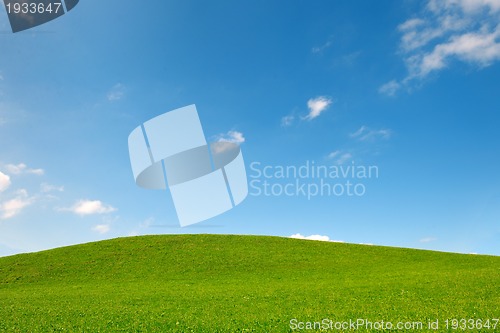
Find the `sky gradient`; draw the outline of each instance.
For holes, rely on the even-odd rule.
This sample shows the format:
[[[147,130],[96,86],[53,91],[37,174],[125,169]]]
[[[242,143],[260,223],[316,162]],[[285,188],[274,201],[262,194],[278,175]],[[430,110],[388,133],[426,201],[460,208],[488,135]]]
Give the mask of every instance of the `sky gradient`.
[[[247,234],[307,237],[325,240],[470,253],[500,255],[500,105],[500,0],[384,1],[300,1],[295,3],[272,1],[151,1],[146,5],[114,0],[102,2],[83,0],[72,11],[49,23],[12,35],[3,6],[0,13],[0,256],[110,238],[147,234],[202,233]],[[249,195],[245,201],[229,212],[191,227],[181,229],[168,191],[148,191],[135,186],[128,154],[127,137],[134,128],[159,114],[195,103],[208,141],[228,140],[240,144],[250,181],[257,175],[250,166],[301,166],[307,163],[336,167],[377,166],[379,177],[360,180],[367,189],[363,196],[277,196]],[[296,179],[270,179],[280,185]],[[309,184],[317,180],[302,179]]]

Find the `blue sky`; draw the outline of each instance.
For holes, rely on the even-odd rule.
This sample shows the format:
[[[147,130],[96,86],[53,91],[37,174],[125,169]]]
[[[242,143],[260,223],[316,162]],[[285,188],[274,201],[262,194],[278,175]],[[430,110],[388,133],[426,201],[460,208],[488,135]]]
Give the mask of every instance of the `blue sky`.
[[[354,243],[418,248],[456,252],[500,255],[500,108],[500,0],[385,1],[309,1],[287,2],[251,1],[152,1],[145,5],[114,0],[100,2],[87,0],[56,20],[24,32],[12,35],[3,6],[0,12],[0,256],[129,235],[195,233],[253,234],[287,236],[296,235]],[[135,185],[128,156],[127,137],[140,124],[164,112],[195,103],[208,141],[224,138],[241,144],[248,174],[252,176],[251,163],[273,166],[299,166],[309,162],[330,166],[377,166],[380,177],[363,181],[367,192],[362,196],[262,196],[249,195],[243,203],[227,213],[191,227],[180,228],[169,192],[143,190]]]

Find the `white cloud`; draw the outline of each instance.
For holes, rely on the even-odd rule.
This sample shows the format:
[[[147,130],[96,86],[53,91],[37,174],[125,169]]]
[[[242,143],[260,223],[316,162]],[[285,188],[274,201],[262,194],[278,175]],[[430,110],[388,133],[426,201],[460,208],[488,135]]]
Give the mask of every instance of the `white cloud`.
[[[419,16],[410,19],[399,25],[398,29],[401,34],[401,49],[408,72],[407,76],[401,80],[393,80],[379,88],[379,92],[393,96],[401,86],[410,86],[414,80],[421,80],[431,74],[450,67],[454,61],[460,61],[474,66],[479,69],[484,68],[500,60],[500,0],[429,0]]]
[[[27,170],[27,173],[38,175],[42,175],[46,172],[43,169],[39,168],[37,169],[31,169]]]
[[[345,163],[353,158],[353,156],[351,153],[347,152],[342,152],[341,150],[337,150],[328,154],[326,158],[329,160],[334,160],[334,163],[338,165],[341,165]]]
[[[295,119],[295,116],[293,115],[289,115],[282,117],[281,122],[281,126],[286,127],[291,126],[293,123]]]
[[[7,201],[1,204],[0,205],[0,219],[8,219],[14,217],[14,216],[20,214],[23,209],[29,205],[30,205],[30,201],[26,199],[20,198],[16,198]]]
[[[125,95],[125,87],[123,84],[119,83],[118,83],[108,92],[107,97],[108,101],[112,102],[115,101],[121,100]]]
[[[337,240],[331,240],[328,236],[315,234],[314,235],[306,236],[303,235],[299,233],[298,233],[290,236],[289,238],[301,239],[308,240],[324,241],[329,242],[338,242],[343,243],[343,241]]]
[[[332,42],[330,41],[328,41],[323,44],[323,45],[315,47],[312,48],[312,53],[320,53],[331,46],[332,44]]]
[[[100,234],[104,234],[110,231],[111,228],[110,225],[106,224],[100,224],[91,228],[91,230],[99,233]]]
[[[77,202],[72,206],[68,208],[59,209],[62,211],[69,211],[73,213],[81,216],[101,214],[105,214],[113,212],[117,210],[117,209],[109,205],[107,205],[98,200],[81,200]]]
[[[423,19],[410,19],[399,26],[398,29],[402,34],[401,41],[401,47],[404,52],[409,52],[420,48],[426,45],[430,42],[445,35],[445,34],[463,29],[469,24],[468,20],[459,17],[455,15],[442,15],[444,16],[434,19],[437,21],[433,24]]]
[[[341,152],[340,150],[335,150],[337,151],[334,151],[330,153],[327,155],[327,159],[333,159],[337,157]]]
[[[308,100],[307,105],[309,109],[309,111],[308,115],[304,117],[304,119],[309,120],[316,118],[322,114],[320,113],[322,113],[327,110],[330,105],[331,105],[332,101],[330,98],[323,96],[319,96],[315,98],[313,98]]]
[[[217,141],[220,142],[229,142],[233,143],[240,144],[245,142],[245,138],[243,134],[243,133],[236,131],[230,131],[225,134],[219,134],[217,137]]]
[[[382,85],[379,89],[379,93],[384,94],[390,96],[394,96],[401,86],[396,80],[392,80]]]
[[[427,7],[430,10],[434,12],[439,12],[447,9],[448,10],[458,7],[466,13],[470,14],[475,13],[486,10],[491,14],[500,11],[500,0],[429,0]]]
[[[433,237],[427,237],[420,239],[419,242],[422,243],[428,243],[436,241],[437,239]]]
[[[46,183],[42,183],[40,186],[40,190],[42,193],[57,192],[63,192],[64,190],[64,186],[57,186]]]
[[[398,26],[398,29],[401,31],[410,31],[426,23],[425,22],[425,21],[421,19],[417,18],[413,18],[415,19],[410,19],[403,23]]]
[[[353,157],[351,153],[343,153],[335,162],[336,164],[341,165],[352,159]]]
[[[9,173],[13,175],[17,175],[26,173],[27,174],[42,175],[44,174],[44,170],[39,168],[37,169],[28,168],[26,164],[22,163],[18,163],[20,164],[9,164],[5,165],[5,170]]]
[[[15,192],[16,195],[21,197],[26,198],[28,197],[28,193],[26,189],[20,189],[16,191]]]
[[[16,192],[17,196],[16,198],[6,201],[0,204],[0,219],[9,219],[21,213],[23,209],[30,205],[34,202],[34,198],[29,198],[26,190],[20,190]]]
[[[11,181],[9,176],[5,174],[0,171],[0,192],[2,192],[8,189],[11,184]]]
[[[388,139],[392,136],[392,131],[388,129],[383,129],[375,130],[363,125],[355,132],[350,134],[350,137],[353,138],[357,139],[361,141],[366,141],[380,139]]]
[[[497,41],[500,36],[500,25],[494,32],[488,32],[468,33],[451,37],[449,41],[438,45],[430,52],[420,57],[412,58],[410,65],[410,71],[414,76],[423,77],[434,71],[439,70],[447,66],[451,59],[458,59],[465,62],[474,63],[481,67],[485,67],[500,59],[500,43]]]

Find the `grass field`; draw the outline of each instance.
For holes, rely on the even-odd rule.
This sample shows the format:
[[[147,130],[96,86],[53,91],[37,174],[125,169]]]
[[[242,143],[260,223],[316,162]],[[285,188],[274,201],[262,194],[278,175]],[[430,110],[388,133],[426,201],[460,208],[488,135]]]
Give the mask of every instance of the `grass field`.
[[[394,326],[399,322],[422,322],[426,329],[429,321],[439,320],[439,332],[464,332],[445,328],[445,320],[455,318],[488,320],[500,317],[500,257],[455,254],[406,249],[299,240],[273,237],[207,235],[171,235],[123,238],[62,248],[36,253],[0,258],[0,332],[291,332],[290,322],[317,322],[326,319],[341,322],[363,318],[373,323],[390,321]],[[491,320],[489,328],[464,331],[500,332],[500,322],[495,329]],[[430,331],[407,328],[397,332],[426,332]],[[368,331],[359,327],[358,332]]]

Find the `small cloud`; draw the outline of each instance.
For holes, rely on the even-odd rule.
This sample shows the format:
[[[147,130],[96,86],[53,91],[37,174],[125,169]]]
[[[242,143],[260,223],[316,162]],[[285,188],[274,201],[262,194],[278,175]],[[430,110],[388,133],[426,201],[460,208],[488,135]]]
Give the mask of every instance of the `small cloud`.
[[[350,160],[354,157],[353,156],[352,154],[347,152],[342,152],[341,150],[337,150],[328,154],[326,158],[329,160],[334,160],[334,163],[338,165],[341,165]]]
[[[309,109],[309,114],[302,119],[308,120],[311,120],[320,116],[323,112],[327,110],[330,105],[331,105],[332,101],[330,98],[323,96],[319,96],[315,98],[313,98],[308,100],[307,105]]]
[[[327,42],[320,46],[314,47],[312,48],[311,52],[317,54],[315,53],[320,53],[327,49],[328,48],[332,45],[332,43],[331,41],[327,41]]]
[[[106,224],[100,224],[91,228],[91,230],[96,232],[100,234],[104,234],[110,231],[111,228],[110,225]]]
[[[281,118],[281,126],[283,127],[287,127],[292,125],[295,119],[295,116],[293,115],[288,115]]]
[[[117,209],[109,205],[107,205],[98,200],[81,200],[77,202],[72,206],[68,208],[58,209],[61,211],[68,211],[81,216],[91,215],[106,214],[116,211]]]
[[[44,175],[44,170],[39,168],[37,169],[28,168],[26,164],[24,163],[20,163],[18,164],[8,164],[5,166],[5,170],[9,173],[13,175],[28,174],[40,175]]]
[[[137,236],[141,234],[141,230],[154,226],[155,222],[155,218],[153,217],[149,217],[141,222],[138,227],[139,228],[134,229],[127,234],[129,236]]]
[[[380,87],[378,91],[380,94],[384,94],[388,96],[394,96],[401,86],[396,80],[391,80]]]
[[[436,241],[437,239],[433,237],[427,237],[420,239],[419,242],[422,243],[428,243]]]
[[[140,227],[144,227],[147,228],[154,224],[155,220],[155,218],[154,217],[150,217],[148,218],[142,222],[141,221]]]
[[[392,134],[392,131],[388,129],[383,129],[375,130],[363,125],[355,132],[350,134],[350,137],[353,138],[357,139],[361,141],[366,141],[380,139],[384,139],[386,140],[390,138]]]
[[[9,219],[21,213],[23,210],[34,202],[34,198],[29,198],[26,190],[20,190],[16,192],[17,196],[16,198],[6,201],[0,204],[0,219]]]
[[[289,236],[289,238],[299,239],[310,240],[320,241],[333,242],[337,242],[342,243],[345,241],[337,240],[329,240],[331,239],[327,236],[321,235],[316,234],[308,236],[305,236],[299,233]]]
[[[64,192],[64,186],[57,186],[45,183],[42,183],[40,186],[40,190],[42,193],[57,192]]]
[[[11,183],[10,176],[9,176],[5,174],[0,171],[0,192],[2,192],[6,190],[10,187]]]
[[[362,53],[361,51],[354,51],[356,52],[352,52],[341,57],[340,58],[338,62],[340,64],[350,66],[356,63],[357,59],[359,58]]]
[[[413,18],[406,21],[398,26],[398,30],[404,32],[410,30],[412,30],[426,23],[425,22],[425,21],[421,19],[417,18]]]
[[[15,195],[25,198],[29,197],[28,196],[28,193],[26,189],[20,189],[16,191],[15,190]]]
[[[44,170],[39,168],[40,169],[31,169],[27,170],[27,173],[37,175],[44,175],[45,171]]]
[[[229,142],[239,144],[241,144],[245,142],[245,138],[241,132],[235,131],[230,131],[225,134],[219,134],[217,137],[217,141],[220,142]]]
[[[125,95],[125,87],[123,84],[119,83],[118,83],[108,92],[107,97],[108,101],[112,102],[115,101],[121,100]]]
[[[330,153],[327,155],[327,159],[333,159],[337,157],[341,152],[340,150],[335,150],[337,151],[334,151]]]
[[[352,159],[352,154],[348,153],[344,153],[336,160],[336,164],[341,165]]]

